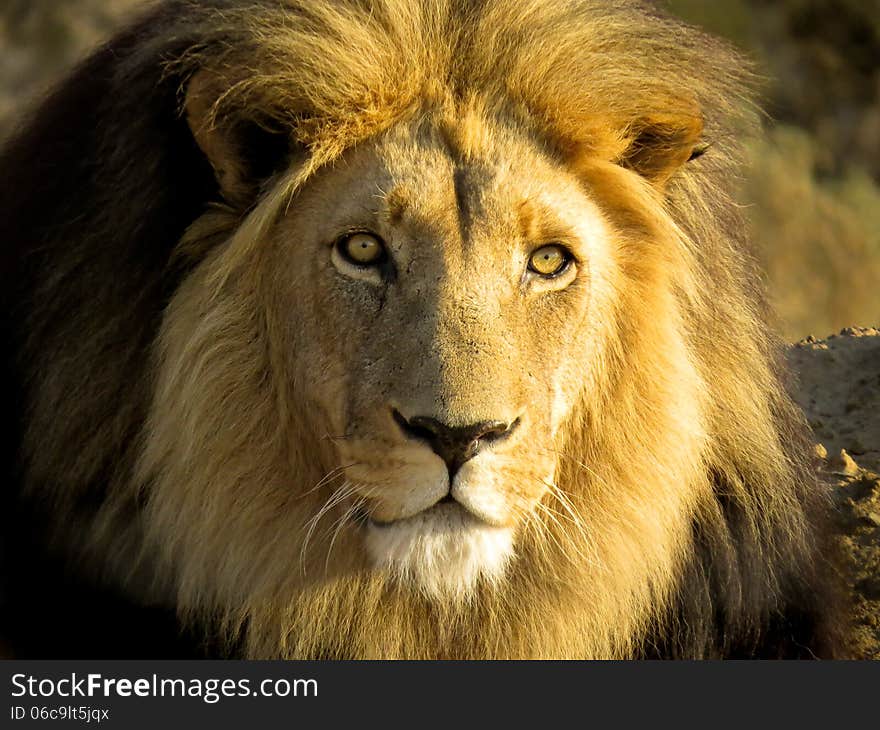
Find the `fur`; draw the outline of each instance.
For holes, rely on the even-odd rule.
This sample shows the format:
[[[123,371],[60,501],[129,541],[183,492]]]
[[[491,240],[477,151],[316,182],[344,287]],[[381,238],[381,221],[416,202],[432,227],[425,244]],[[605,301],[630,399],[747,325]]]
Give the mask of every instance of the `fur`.
[[[823,530],[827,501],[812,472],[803,418],[786,395],[779,343],[769,330],[759,282],[732,196],[742,141],[754,127],[748,66],[727,47],[639,2],[581,0],[169,1],[99,50],[55,90],[5,146],[0,210],[7,415],[4,633],[20,655],[84,651],[69,639],[75,619],[123,601],[134,611],[154,611],[160,636],[173,613],[192,634],[177,645],[139,643],[118,621],[88,639],[95,654],[204,651],[259,657],[790,657],[835,655],[837,618]],[[533,161],[562,208],[588,197],[579,238],[594,247],[581,353],[548,390],[546,455],[553,477],[528,473],[542,491],[522,492],[519,522],[481,528],[465,539],[411,536],[418,524],[363,528],[356,516],[373,497],[335,442],[334,401],[315,392],[341,393],[352,376],[335,354],[344,344],[316,323],[338,302],[306,299],[311,279],[279,258],[285,230],[306,237],[310,213],[375,149],[435,151],[437,169],[477,170],[484,158]],[[487,305],[460,290],[436,294],[459,303],[456,316],[439,324],[441,342],[473,341],[493,358],[471,361],[471,378],[450,367],[449,418],[463,420],[475,402],[498,404],[512,373],[540,367],[500,333],[461,314]],[[450,236],[473,237],[484,183],[457,176]],[[58,574],[91,596],[62,617],[46,586]],[[427,457],[405,473],[427,493],[445,476]],[[382,198],[390,221],[420,203],[401,189]],[[351,304],[366,317],[374,300],[352,293]],[[546,225],[538,213],[523,213],[522,227]],[[401,331],[388,335],[399,344],[422,335]],[[458,566],[445,580],[435,561]],[[414,571],[425,578],[416,590],[405,579]],[[561,330],[549,309],[540,325]],[[8,560],[26,545],[29,561]]]

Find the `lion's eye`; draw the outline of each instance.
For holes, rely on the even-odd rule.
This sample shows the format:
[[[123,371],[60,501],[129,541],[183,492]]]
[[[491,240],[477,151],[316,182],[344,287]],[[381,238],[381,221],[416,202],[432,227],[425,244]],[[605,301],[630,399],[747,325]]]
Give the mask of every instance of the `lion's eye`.
[[[562,273],[568,266],[572,258],[570,253],[562,246],[554,244],[550,244],[542,247],[534,251],[529,258],[528,269],[544,277],[553,277]]]
[[[385,247],[381,239],[373,234],[360,232],[343,237],[337,243],[337,247],[342,256],[351,263],[360,266],[373,266],[383,261],[386,255]]]

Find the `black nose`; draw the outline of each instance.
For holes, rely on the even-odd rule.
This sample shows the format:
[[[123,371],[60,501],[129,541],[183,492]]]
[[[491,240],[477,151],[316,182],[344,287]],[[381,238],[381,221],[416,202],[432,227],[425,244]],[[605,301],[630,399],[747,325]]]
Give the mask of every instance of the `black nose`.
[[[451,480],[462,465],[477,454],[483,447],[508,437],[518,424],[519,418],[512,423],[500,421],[486,421],[466,426],[449,426],[433,418],[419,416],[407,419],[394,409],[393,417],[405,434],[426,441],[431,447],[446,463]]]

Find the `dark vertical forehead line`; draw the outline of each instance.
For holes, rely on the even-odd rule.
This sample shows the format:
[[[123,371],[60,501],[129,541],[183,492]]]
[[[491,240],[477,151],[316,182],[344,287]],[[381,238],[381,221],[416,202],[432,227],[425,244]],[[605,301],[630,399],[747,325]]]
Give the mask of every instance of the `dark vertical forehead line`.
[[[470,178],[469,171],[464,163],[456,161],[453,168],[452,181],[457,214],[458,225],[460,238],[463,243],[468,241],[473,221],[471,199],[473,195],[473,184]]]
[[[452,173],[451,185],[456,208],[459,232],[462,243],[466,245],[470,238],[471,230],[483,210],[483,197],[496,175],[491,160],[490,135],[486,122],[472,108],[454,118],[447,117],[438,124],[439,140],[451,163]]]

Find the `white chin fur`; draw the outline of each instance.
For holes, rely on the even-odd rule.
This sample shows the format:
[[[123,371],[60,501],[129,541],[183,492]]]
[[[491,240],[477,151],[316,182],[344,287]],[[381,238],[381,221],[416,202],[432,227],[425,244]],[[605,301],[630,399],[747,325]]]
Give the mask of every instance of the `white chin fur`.
[[[475,519],[457,504],[442,504],[406,519],[384,526],[370,524],[367,529],[366,543],[369,554],[377,568],[385,570],[402,582],[418,588],[431,598],[442,600],[464,600],[469,597],[480,579],[493,583],[501,579],[513,552],[512,529],[492,526]]]

